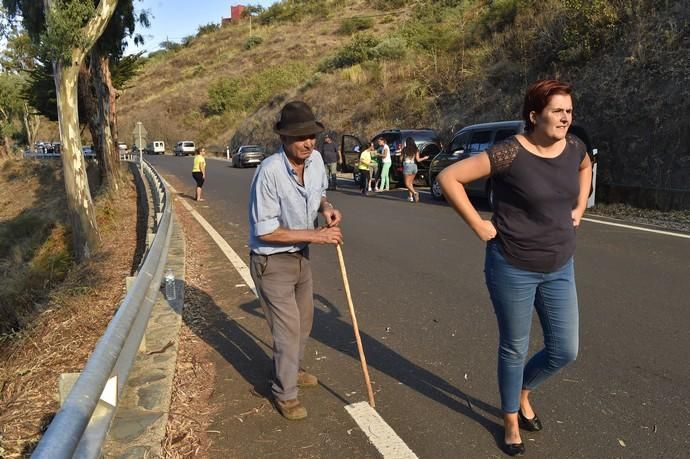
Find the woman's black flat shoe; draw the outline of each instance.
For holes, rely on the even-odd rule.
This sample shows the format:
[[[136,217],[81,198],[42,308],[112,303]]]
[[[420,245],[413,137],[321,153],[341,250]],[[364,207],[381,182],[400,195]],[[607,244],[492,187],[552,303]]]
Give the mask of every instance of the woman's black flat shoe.
[[[520,409],[518,412],[518,419],[519,427],[527,431],[534,432],[543,430],[542,424],[535,412],[533,419],[528,419],[523,415]]]
[[[511,456],[523,455],[525,452],[525,448],[524,443],[514,443],[510,444],[506,443],[503,444],[503,449],[505,453]]]

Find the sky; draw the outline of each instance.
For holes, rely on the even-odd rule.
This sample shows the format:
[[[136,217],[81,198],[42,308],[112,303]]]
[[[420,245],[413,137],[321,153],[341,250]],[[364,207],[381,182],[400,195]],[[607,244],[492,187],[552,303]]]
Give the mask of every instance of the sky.
[[[199,26],[211,23],[220,24],[222,17],[230,17],[230,7],[239,4],[261,5],[265,8],[278,1],[274,0],[253,0],[245,2],[234,0],[134,0],[135,11],[146,10],[150,13],[151,28],[139,28],[135,31],[144,37],[145,44],[141,47],[136,47],[130,39],[127,49],[125,54],[132,54],[142,51],[149,52],[157,50],[161,42],[168,40],[180,43],[184,37],[197,34]]]

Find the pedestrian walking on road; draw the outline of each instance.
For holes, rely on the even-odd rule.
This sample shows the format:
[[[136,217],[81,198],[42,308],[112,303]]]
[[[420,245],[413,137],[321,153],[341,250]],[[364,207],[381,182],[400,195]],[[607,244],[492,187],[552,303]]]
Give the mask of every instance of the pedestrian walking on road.
[[[381,161],[380,178],[380,182],[378,188],[374,191],[388,191],[390,187],[389,178],[389,172],[392,162],[390,148],[387,143],[385,137],[379,137],[377,141],[381,149],[380,155]]]
[[[428,156],[420,157],[420,152],[413,138],[408,136],[405,141],[405,146],[402,150],[404,184],[408,191],[408,201],[413,202],[419,202],[419,193],[414,188],[414,182],[418,169],[417,163],[422,161],[428,159]]]
[[[206,165],[205,156],[206,152],[205,148],[201,147],[196,149],[193,164],[192,175],[196,183],[195,200],[198,201],[205,201],[202,197],[202,188],[206,178]]]
[[[376,148],[370,142],[369,147],[371,158],[369,169],[369,173],[368,192],[378,191],[378,184],[380,177],[381,164],[380,157],[377,152]]]
[[[498,366],[498,380],[505,431],[503,449],[509,455],[523,454],[526,449],[520,435],[520,428],[529,431],[542,431],[542,424],[534,410],[529,397],[533,390],[567,364],[575,360],[578,350],[578,306],[573,261],[576,231],[586,207],[591,178],[591,163],[583,143],[567,131],[572,122],[573,107],[570,86],[557,80],[540,80],[530,85],[525,96],[522,114],[525,124],[525,133],[515,135],[477,155],[454,164],[440,174],[439,181],[445,197],[480,239],[487,242],[485,264],[485,278],[497,319],[499,331]],[[468,198],[463,185],[490,175],[494,194],[494,212],[491,220],[483,220]],[[533,309],[537,311],[542,327],[545,346],[526,363]]]
[[[328,190],[336,190],[337,182],[337,165],[339,161],[339,154],[338,149],[335,143],[333,143],[332,138],[328,135],[326,135],[323,143],[321,152],[326,168],[329,183]]]
[[[372,156],[375,151],[371,142],[368,148],[362,151],[358,159],[357,166],[361,179],[360,183],[361,193],[366,196],[371,189],[371,170],[372,164],[376,162]]]
[[[302,364],[306,342],[311,332],[314,310],[312,277],[308,244],[342,244],[342,234],[339,226],[343,216],[326,198],[328,183],[324,164],[320,154],[313,154],[316,134],[324,130],[324,126],[316,120],[310,107],[302,101],[293,101],[286,104],[281,110],[279,120],[274,127],[282,143],[280,151],[264,160],[257,169],[251,185],[249,207],[249,224],[250,270],[260,302],[273,338],[273,371],[271,388],[273,401],[278,411],[289,420],[304,419],[308,412],[298,399],[298,387],[309,387],[318,385],[318,379],[304,370]],[[323,215],[326,227],[314,228],[319,212]]]

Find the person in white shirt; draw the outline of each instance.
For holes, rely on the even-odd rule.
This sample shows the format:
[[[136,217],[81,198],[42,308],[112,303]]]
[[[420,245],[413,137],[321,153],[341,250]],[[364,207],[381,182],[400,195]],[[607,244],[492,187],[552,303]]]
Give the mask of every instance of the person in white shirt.
[[[387,144],[385,137],[380,137],[376,140],[381,148],[380,156],[382,161],[382,165],[380,175],[380,181],[378,189],[375,189],[375,191],[387,191],[390,189],[389,172],[392,162],[390,148]]]

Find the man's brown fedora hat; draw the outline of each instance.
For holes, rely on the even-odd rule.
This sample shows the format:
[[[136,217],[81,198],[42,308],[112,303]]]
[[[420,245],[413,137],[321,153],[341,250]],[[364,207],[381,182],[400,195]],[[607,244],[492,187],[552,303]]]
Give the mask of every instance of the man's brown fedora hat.
[[[290,101],[282,109],[280,113],[280,117],[273,130],[280,135],[291,136],[295,137],[316,134],[325,130],[324,125],[316,120],[311,108],[305,102],[299,101]]]

